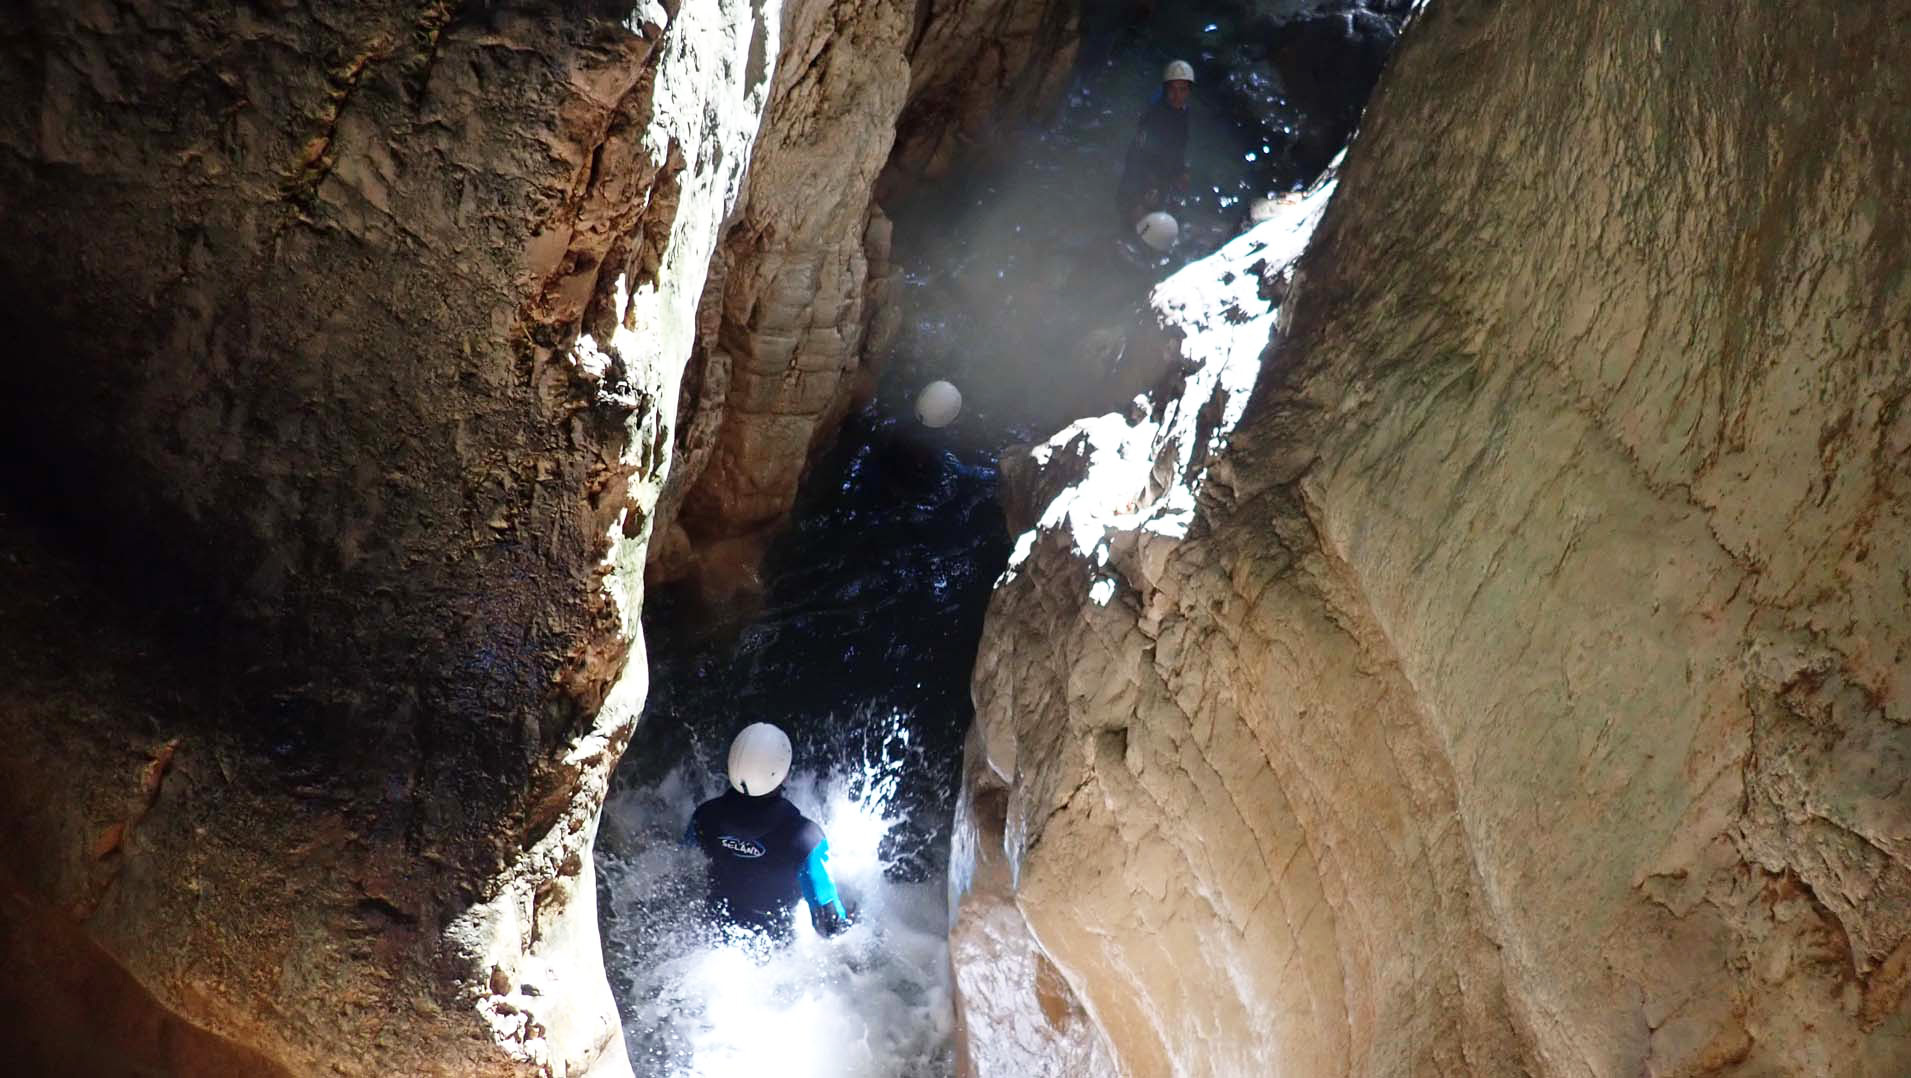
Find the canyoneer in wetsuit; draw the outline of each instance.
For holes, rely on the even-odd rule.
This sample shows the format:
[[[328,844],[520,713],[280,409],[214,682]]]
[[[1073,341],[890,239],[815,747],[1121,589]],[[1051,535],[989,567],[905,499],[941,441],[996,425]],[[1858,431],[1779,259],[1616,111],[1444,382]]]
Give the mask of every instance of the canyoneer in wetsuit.
[[[1123,173],[1116,197],[1123,226],[1131,226],[1145,214],[1164,209],[1171,189],[1186,188],[1188,181],[1186,157],[1189,129],[1189,104],[1194,83],[1194,71],[1189,63],[1176,59],[1165,66],[1161,92],[1143,113],[1126,154]]]
[[[826,868],[828,844],[821,827],[804,816],[780,791],[793,759],[789,737],[773,724],[757,723],[747,727],[733,740],[728,759],[729,791],[700,805],[693,814],[684,841],[698,845],[709,860],[709,913],[716,923],[759,930],[777,940],[787,940],[792,936],[794,907],[799,898],[808,904],[813,925],[820,935],[832,936],[849,927],[849,918]]]

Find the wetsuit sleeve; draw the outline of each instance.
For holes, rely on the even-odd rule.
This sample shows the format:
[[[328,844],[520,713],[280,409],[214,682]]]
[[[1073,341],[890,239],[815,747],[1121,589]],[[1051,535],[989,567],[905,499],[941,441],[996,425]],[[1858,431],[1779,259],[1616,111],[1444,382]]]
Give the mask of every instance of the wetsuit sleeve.
[[[847,913],[841,902],[825,864],[828,858],[828,843],[826,838],[819,839],[799,870],[799,880],[804,898],[814,910],[831,906],[839,916],[847,917]]]
[[[1186,110],[1174,110],[1164,106],[1156,106],[1143,118],[1142,127],[1146,137],[1138,138],[1138,145],[1142,146],[1146,165],[1156,180],[1168,180],[1186,169],[1186,149],[1188,138],[1188,116]]]

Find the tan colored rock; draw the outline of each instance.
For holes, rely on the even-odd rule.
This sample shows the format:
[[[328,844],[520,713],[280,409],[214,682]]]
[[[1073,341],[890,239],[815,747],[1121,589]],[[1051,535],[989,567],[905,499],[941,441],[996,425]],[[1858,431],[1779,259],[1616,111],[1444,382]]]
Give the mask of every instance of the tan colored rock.
[[[1022,1076],[1026,1078],[1089,1078],[1116,1073],[1103,1036],[1084,1011],[1066,980],[1037,944],[1014,905],[1014,886],[1003,845],[1007,789],[1005,784],[980,775],[959,797],[955,877],[962,881],[963,898],[950,930],[950,957],[956,980],[958,1061],[963,1078]],[[976,726],[966,754],[974,765],[982,766]],[[996,1001],[1033,1002],[1033,1007],[995,1007]],[[978,1012],[973,1028],[967,1014],[972,1008]]]
[[[1203,365],[1157,427],[1089,424],[1050,443],[1050,459],[1083,458],[1085,478],[1050,502],[992,607],[976,674],[979,755],[968,768],[968,797],[1007,782],[1004,837],[1017,911],[1130,1074],[1897,1075],[1910,1072],[1911,804],[1901,789],[1911,727],[1911,300],[1900,206],[1911,205],[1905,23],[1882,11],[1827,4],[1665,13],[1645,5],[1576,3],[1512,8],[1438,3],[1407,33],[1281,318],[1290,325],[1235,432],[1213,363],[1242,354],[1204,310],[1162,290]],[[1042,1005],[1035,991],[962,1000],[968,1040],[1009,1039]],[[998,917],[1007,904],[977,885],[961,915]],[[1235,264],[1224,256],[1203,271],[1211,293]],[[1188,414],[1217,400],[1206,436]]]
[[[660,520],[685,530],[691,556],[651,561],[653,580],[699,573],[713,593],[728,593],[742,585],[727,560],[707,565],[698,553],[718,540],[760,532],[787,511],[812,443],[844,405],[844,374],[853,369],[863,326],[863,292],[869,268],[862,241],[870,211],[869,190],[889,148],[906,81],[906,15],[894,5],[856,0],[799,0],[785,7],[765,137],[756,150],[740,206],[717,257],[700,313],[701,332],[678,414],[680,437]]]
[[[596,935],[591,846],[606,782],[642,705],[646,681],[636,621],[648,525],[668,466],[674,399],[710,257],[735,198],[768,90],[747,84],[755,8],[743,0],[638,5],[608,20],[556,6],[316,4],[261,10],[176,3],[31,5],[32,32],[2,35],[8,111],[0,121],[0,288],[19,348],[0,370],[0,426],[17,461],[0,530],[0,811],[11,823],[0,853],[0,941],[31,933],[88,945],[4,949],[46,963],[71,950],[79,984],[138,1028],[99,1035],[161,1073],[198,1073],[202,1063],[300,1074],[613,1075],[630,1073]],[[46,1045],[92,1036],[71,1000],[18,993]],[[65,982],[10,965],[15,983]],[[57,1061],[82,1074],[90,1046]]]

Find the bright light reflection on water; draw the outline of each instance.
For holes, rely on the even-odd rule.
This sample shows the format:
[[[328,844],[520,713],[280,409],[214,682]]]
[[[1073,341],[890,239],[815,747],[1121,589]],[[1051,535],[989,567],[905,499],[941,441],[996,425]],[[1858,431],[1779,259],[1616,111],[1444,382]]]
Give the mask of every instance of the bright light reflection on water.
[[[953,1073],[951,1040],[953,1016],[948,977],[946,900],[940,882],[898,883],[884,878],[883,838],[902,821],[892,814],[910,750],[908,733],[895,721],[878,759],[825,774],[802,770],[791,777],[785,793],[804,813],[822,824],[830,840],[832,874],[858,922],[833,941],[819,938],[799,909],[795,942],[773,948],[745,934],[718,939],[696,917],[703,886],[703,855],[678,841],[696,804],[721,790],[720,779],[686,764],[652,787],[619,792],[606,806],[599,861],[604,890],[607,952],[635,1073],[660,1078],[722,1078],[771,1073],[781,1078],[942,1078]]]

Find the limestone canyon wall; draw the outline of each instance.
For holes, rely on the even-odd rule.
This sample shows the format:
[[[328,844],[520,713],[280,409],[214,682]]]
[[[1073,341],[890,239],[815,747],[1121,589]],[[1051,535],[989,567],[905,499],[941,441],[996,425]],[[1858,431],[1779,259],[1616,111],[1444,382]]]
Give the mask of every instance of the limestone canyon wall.
[[[698,575],[710,592],[722,594],[747,582],[768,534],[788,513],[812,451],[829,438],[856,397],[871,391],[873,367],[895,330],[894,281],[889,263],[889,221],[873,199],[879,184],[891,196],[922,177],[938,176],[1005,117],[1012,119],[1052,98],[1071,69],[1075,4],[981,0],[912,5],[883,0],[793,0],[783,9],[782,49],[763,138],[756,148],[741,206],[725,232],[701,308],[698,343],[685,381],[671,479],[660,506],[651,557],[653,580]]]
[[[10,4],[0,23],[0,303],[11,344],[0,372],[0,421],[9,462],[0,514],[0,813],[0,952],[7,956],[6,1016],[31,1033],[2,1049],[9,1073],[208,1073],[564,1075],[629,1073],[596,938],[590,847],[605,783],[641,706],[645,682],[635,621],[649,517],[667,468],[676,390],[720,225],[733,211],[769,90],[776,6],[747,0],[620,4],[556,2],[207,5],[158,1]]]
[[[1904,209],[1911,204],[1911,23],[1891,5],[1695,5],[1647,0],[1518,5],[1437,0],[1407,32],[1342,173],[1338,195],[1291,281],[1267,255],[1225,255],[1157,293],[1165,318],[1186,330],[1188,399],[1082,425],[1035,452],[1031,499],[1040,518],[993,603],[974,683],[978,707],[959,819],[956,963],[975,1074],[1074,1074],[1084,1051],[1078,1011],[1125,1075],[1899,1075],[1911,1072],[1911,798],[1911,244]],[[1236,332],[1244,317],[1283,324],[1248,401]],[[965,932],[1019,957],[990,967]],[[1278,221],[1240,242],[1273,243]],[[1249,272],[1263,283],[1227,301]]]

